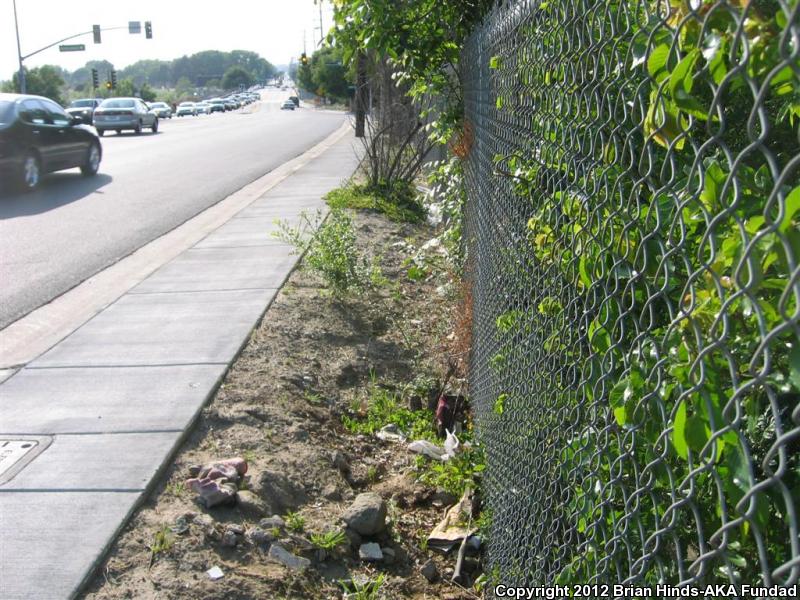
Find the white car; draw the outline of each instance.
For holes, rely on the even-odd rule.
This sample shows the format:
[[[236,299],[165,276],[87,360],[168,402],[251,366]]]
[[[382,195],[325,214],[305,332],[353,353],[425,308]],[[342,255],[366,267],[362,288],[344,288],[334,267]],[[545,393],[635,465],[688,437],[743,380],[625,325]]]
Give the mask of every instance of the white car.
[[[287,100],[283,102],[281,106],[281,110],[295,110],[296,107],[295,103],[291,100]]]
[[[196,114],[210,114],[211,106],[207,103],[203,102],[195,103]]]
[[[154,112],[159,118],[165,118],[172,119],[172,111],[168,104],[164,102],[152,102],[147,104],[153,113]]]
[[[194,103],[190,102],[183,102],[178,105],[175,114],[177,117],[186,116],[195,116],[198,114]]]

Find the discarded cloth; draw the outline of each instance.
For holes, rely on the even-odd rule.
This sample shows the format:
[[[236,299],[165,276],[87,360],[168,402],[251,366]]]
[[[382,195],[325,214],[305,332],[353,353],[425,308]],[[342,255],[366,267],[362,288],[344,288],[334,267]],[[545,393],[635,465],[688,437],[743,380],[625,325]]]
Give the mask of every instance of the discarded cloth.
[[[231,504],[235,502],[238,489],[238,482],[247,471],[247,462],[243,459],[235,456],[235,458],[217,461],[204,466],[196,465],[189,468],[189,472],[192,477],[186,481],[187,487],[198,494],[200,501],[208,508],[224,504]]]

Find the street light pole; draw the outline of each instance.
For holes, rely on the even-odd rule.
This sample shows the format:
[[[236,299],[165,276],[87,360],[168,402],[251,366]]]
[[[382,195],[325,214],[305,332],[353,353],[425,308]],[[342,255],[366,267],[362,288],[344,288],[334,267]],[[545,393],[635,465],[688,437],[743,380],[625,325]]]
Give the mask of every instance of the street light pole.
[[[320,38],[320,46],[322,46],[324,38],[323,21],[323,13],[322,6],[323,0],[319,0],[319,16]]]
[[[15,24],[16,37],[17,43],[19,66],[19,83],[21,94],[26,94],[26,82],[23,64],[23,58],[21,52],[21,48],[17,15],[16,0],[13,0],[13,5]]]

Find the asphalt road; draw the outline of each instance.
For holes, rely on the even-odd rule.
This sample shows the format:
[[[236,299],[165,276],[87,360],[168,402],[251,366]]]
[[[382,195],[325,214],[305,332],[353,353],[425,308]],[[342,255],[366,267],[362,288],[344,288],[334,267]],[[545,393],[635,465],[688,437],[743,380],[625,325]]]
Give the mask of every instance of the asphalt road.
[[[84,179],[76,169],[49,175],[36,193],[0,197],[0,330],[154,239],[167,232],[247,184],[318,143],[340,126],[345,118],[341,113],[311,110],[281,111],[280,104],[290,93],[271,90],[263,93],[263,99],[236,112],[161,120],[158,134],[108,133],[102,140],[104,156],[98,176]]]

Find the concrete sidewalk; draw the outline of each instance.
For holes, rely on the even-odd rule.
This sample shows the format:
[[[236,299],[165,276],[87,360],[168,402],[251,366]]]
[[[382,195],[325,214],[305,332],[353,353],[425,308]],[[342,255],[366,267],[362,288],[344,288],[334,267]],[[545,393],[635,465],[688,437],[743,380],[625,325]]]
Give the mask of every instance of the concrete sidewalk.
[[[162,267],[55,346],[0,384],[0,597],[4,599],[63,599],[76,595],[166,462],[170,459],[298,259],[287,246],[270,237],[277,219],[297,220],[301,211],[325,208],[321,197],[354,171],[357,160],[349,134],[319,156],[261,196],[212,233]]]

